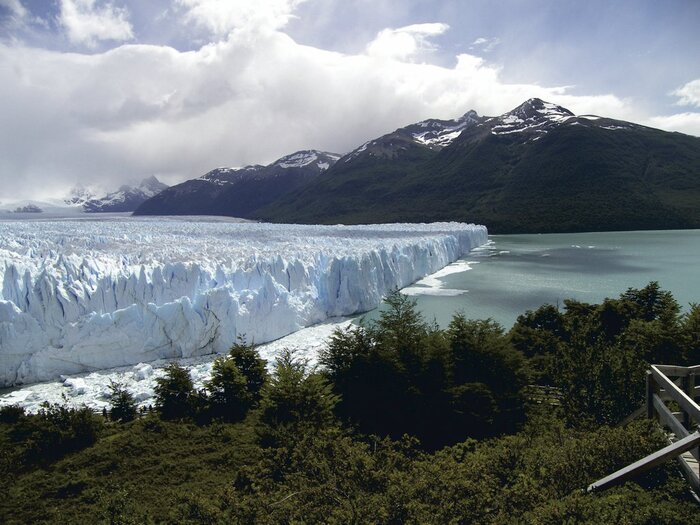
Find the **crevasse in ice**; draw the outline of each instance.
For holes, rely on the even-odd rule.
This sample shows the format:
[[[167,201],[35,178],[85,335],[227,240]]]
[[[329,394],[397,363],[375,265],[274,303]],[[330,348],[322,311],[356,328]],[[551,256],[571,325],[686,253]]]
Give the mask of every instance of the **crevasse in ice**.
[[[352,226],[311,226],[176,220],[12,221],[0,223],[0,386],[48,380],[64,375],[163,359],[225,352],[239,336],[260,344],[329,318],[374,309],[390,289],[403,287],[438,270],[488,240],[486,227],[460,223],[404,224]]]

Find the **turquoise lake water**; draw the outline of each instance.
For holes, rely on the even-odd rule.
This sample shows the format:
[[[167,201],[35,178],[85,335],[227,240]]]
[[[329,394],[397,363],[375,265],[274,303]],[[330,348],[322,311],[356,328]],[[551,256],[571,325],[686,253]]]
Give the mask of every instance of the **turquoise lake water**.
[[[463,258],[471,269],[439,278],[441,289],[425,286],[425,293],[421,293],[421,283],[409,289],[427,320],[435,319],[444,327],[456,311],[463,311],[468,318],[482,319],[491,317],[508,329],[521,313],[547,303],[563,306],[563,299],[572,298],[587,302],[598,302],[607,297],[616,297],[630,287],[641,288],[651,281],[658,281],[663,289],[671,291],[682,307],[686,308],[690,302],[700,302],[700,230],[658,231],[490,236],[491,243],[472,252]],[[376,311],[366,315],[370,318],[377,316]]]

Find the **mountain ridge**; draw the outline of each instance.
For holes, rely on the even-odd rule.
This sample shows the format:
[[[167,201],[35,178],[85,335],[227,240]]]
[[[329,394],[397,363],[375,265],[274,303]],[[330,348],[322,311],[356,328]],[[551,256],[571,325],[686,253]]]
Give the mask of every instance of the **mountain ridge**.
[[[175,185],[146,201],[135,210],[135,215],[225,215],[248,218],[257,210],[271,203],[276,199],[316,178],[336,163],[340,155],[316,150],[302,150],[282,157],[267,165],[252,165],[241,168],[220,167],[210,171],[200,177]]]
[[[89,196],[83,200],[80,204],[87,213],[124,212],[132,212],[140,205],[147,200],[155,196],[169,187],[160,181],[153,175],[142,180],[137,186],[125,185],[120,186],[117,190],[109,193],[102,197]]]
[[[259,212],[258,220],[307,223],[422,222],[457,220],[486,224],[492,233],[529,233],[683,228],[700,228],[700,138],[658,130],[633,123],[595,116],[577,116],[564,108],[538,99],[531,99],[499,117],[481,117],[472,125],[467,127],[448,145],[436,151],[414,148],[411,159],[374,159],[350,170],[340,162],[321,180]]]
[[[527,233],[684,228],[700,228],[700,138],[667,132],[633,123],[594,115],[576,115],[568,109],[533,97],[504,114],[494,117],[480,116],[473,110],[453,120],[429,119],[402,127],[367,142],[329,163],[329,167],[311,176],[299,177],[293,185],[263,185],[267,177],[245,176],[246,184],[235,198],[252,202],[247,208],[235,204],[232,189],[227,200],[219,192],[211,199],[202,198],[193,213],[226,215],[276,222],[344,224],[457,220],[486,224],[492,233]],[[190,196],[171,189],[154,198],[137,209],[137,214],[169,214]],[[219,180],[226,178],[215,170],[201,177]]]

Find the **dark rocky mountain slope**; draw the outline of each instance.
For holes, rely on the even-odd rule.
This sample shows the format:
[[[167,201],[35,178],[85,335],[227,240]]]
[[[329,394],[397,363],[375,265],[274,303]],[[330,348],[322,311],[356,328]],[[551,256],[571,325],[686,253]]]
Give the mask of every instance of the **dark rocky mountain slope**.
[[[255,165],[242,168],[217,168],[196,179],[193,179],[171,187],[141,205],[135,210],[135,215],[222,215],[246,218],[252,218],[257,211],[316,179],[336,162],[340,155],[310,150],[297,152],[284,157],[267,166]]]
[[[596,116],[576,116],[565,108],[537,99],[531,99],[500,117],[479,117],[472,111],[459,120],[464,124],[442,143],[421,141],[416,130],[429,128],[425,123],[413,125],[367,143],[339,160],[324,176],[278,200],[255,214],[257,219],[281,222],[323,223],[368,223],[372,222],[458,220],[486,224],[492,233],[589,231],[685,228],[700,228],[700,138]]]

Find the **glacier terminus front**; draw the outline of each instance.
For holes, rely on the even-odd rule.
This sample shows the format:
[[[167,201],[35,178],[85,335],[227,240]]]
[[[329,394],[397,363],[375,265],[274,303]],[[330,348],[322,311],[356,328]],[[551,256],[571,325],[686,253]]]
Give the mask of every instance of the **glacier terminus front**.
[[[485,226],[457,223],[314,226],[177,219],[147,219],[123,218],[110,220],[0,221],[0,387],[55,379],[64,374],[73,374],[170,358],[184,358],[226,351],[240,337],[255,344],[270,341],[329,318],[374,309],[391,289],[403,287],[437,271],[488,240]]]

